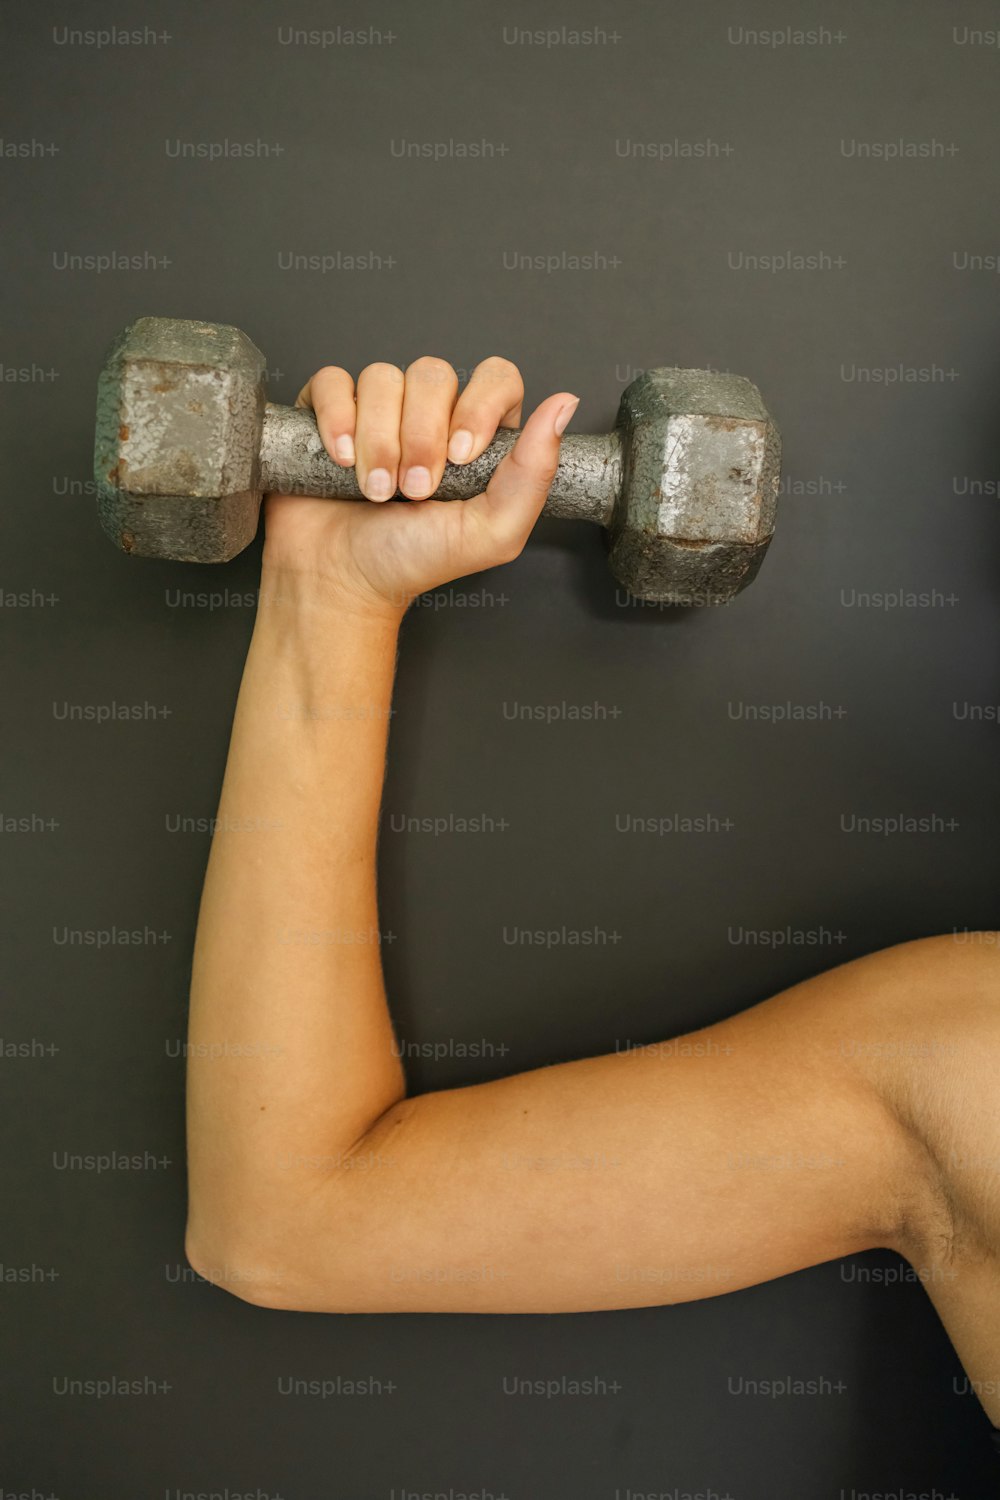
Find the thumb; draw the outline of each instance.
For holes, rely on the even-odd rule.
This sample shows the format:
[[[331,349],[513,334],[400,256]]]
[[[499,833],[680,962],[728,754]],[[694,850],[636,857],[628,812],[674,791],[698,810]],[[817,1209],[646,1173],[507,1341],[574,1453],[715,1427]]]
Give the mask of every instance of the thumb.
[[[468,531],[476,556],[466,558],[472,572],[512,560],[519,555],[543,507],[558,465],[562,432],[578,407],[579,397],[563,391],[546,398],[532,413],[524,425],[514,445],[495,470],[484,492],[464,502],[463,509],[471,513]]]

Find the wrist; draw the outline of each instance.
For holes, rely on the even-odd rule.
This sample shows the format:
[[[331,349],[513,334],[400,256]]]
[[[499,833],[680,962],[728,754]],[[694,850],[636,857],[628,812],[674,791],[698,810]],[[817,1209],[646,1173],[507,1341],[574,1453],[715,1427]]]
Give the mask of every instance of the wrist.
[[[372,596],[365,596],[326,577],[265,563],[262,567],[257,616],[278,622],[284,620],[294,627],[299,622],[312,621],[316,630],[335,629],[341,632],[355,627],[370,634],[373,638],[398,631],[409,601],[392,602]]]
[[[387,732],[401,615],[343,595],[323,581],[266,567],[262,572],[257,612],[239,700],[258,718],[262,715],[285,732],[292,726],[306,727],[328,748],[330,734],[359,733],[384,738]]]

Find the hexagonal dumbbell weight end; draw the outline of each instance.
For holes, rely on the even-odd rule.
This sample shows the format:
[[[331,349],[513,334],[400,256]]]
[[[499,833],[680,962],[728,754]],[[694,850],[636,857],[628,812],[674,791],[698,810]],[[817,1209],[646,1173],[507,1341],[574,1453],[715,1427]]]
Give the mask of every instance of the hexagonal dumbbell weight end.
[[[115,339],[99,377],[94,469],[101,526],[118,546],[131,553],[200,562],[226,562],[248,545],[256,533],[259,510],[259,448],[264,406],[264,356],[238,328],[186,320],[149,317],[135,320]]]
[[[757,573],[774,531],[780,471],[780,437],[755,385],[741,376],[700,370],[654,369],[644,372],[623,392],[617,422],[623,433],[623,469],[621,490],[610,525],[610,566],[616,578],[638,599],[684,605],[724,603],[749,584]]]

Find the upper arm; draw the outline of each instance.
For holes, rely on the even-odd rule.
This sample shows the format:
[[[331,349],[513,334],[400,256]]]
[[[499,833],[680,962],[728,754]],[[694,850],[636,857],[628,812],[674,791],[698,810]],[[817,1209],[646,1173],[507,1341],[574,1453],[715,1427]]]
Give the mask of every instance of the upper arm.
[[[252,1299],[306,1310],[548,1312],[639,1306],[714,1295],[869,1247],[896,1244],[919,1190],[922,1153],[882,1096],[867,1065],[881,1020],[872,998],[884,981],[885,955],[874,955],[812,979],[744,1013],[683,1038],[403,1100],[387,1111],[332,1170],[310,1184],[293,1223],[262,1226],[257,1258],[271,1268],[270,1285]]]

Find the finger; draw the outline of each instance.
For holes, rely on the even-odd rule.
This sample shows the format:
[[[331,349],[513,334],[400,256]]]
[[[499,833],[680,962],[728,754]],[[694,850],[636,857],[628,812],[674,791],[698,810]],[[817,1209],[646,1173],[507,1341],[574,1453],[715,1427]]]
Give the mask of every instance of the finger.
[[[344,368],[327,366],[315,373],[300,392],[295,402],[296,407],[311,407],[316,414],[318,431],[328,455],[343,466],[350,467],[355,463],[354,437],[356,418],[355,387],[353,377]]]
[[[452,366],[441,358],[424,356],[407,366],[400,431],[400,490],[410,498],[424,498],[432,494],[440,482],[444,471],[451,415],[458,386],[458,377]]]
[[[481,454],[493,438],[499,426],[516,426],[520,423],[524,392],[523,380],[517,366],[501,356],[493,356],[478,364],[455,406],[451,419],[448,459],[454,463],[464,463]]]
[[[405,378],[402,370],[393,364],[379,362],[366,366],[357,379],[357,413],[355,437],[357,479],[363,494],[371,500],[384,501],[394,494],[397,486],[400,451],[400,428]]]
[[[464,503],[463,508],[472,524],[467,533],[475,538],[471,546],[470,571],[513,560],[519,555],[542,509],[557,468],[562,432],[576,409],[580,398],[564,392],[549,397],[538,406],[525,424],[512,448],[495,470],[485,491]]]

